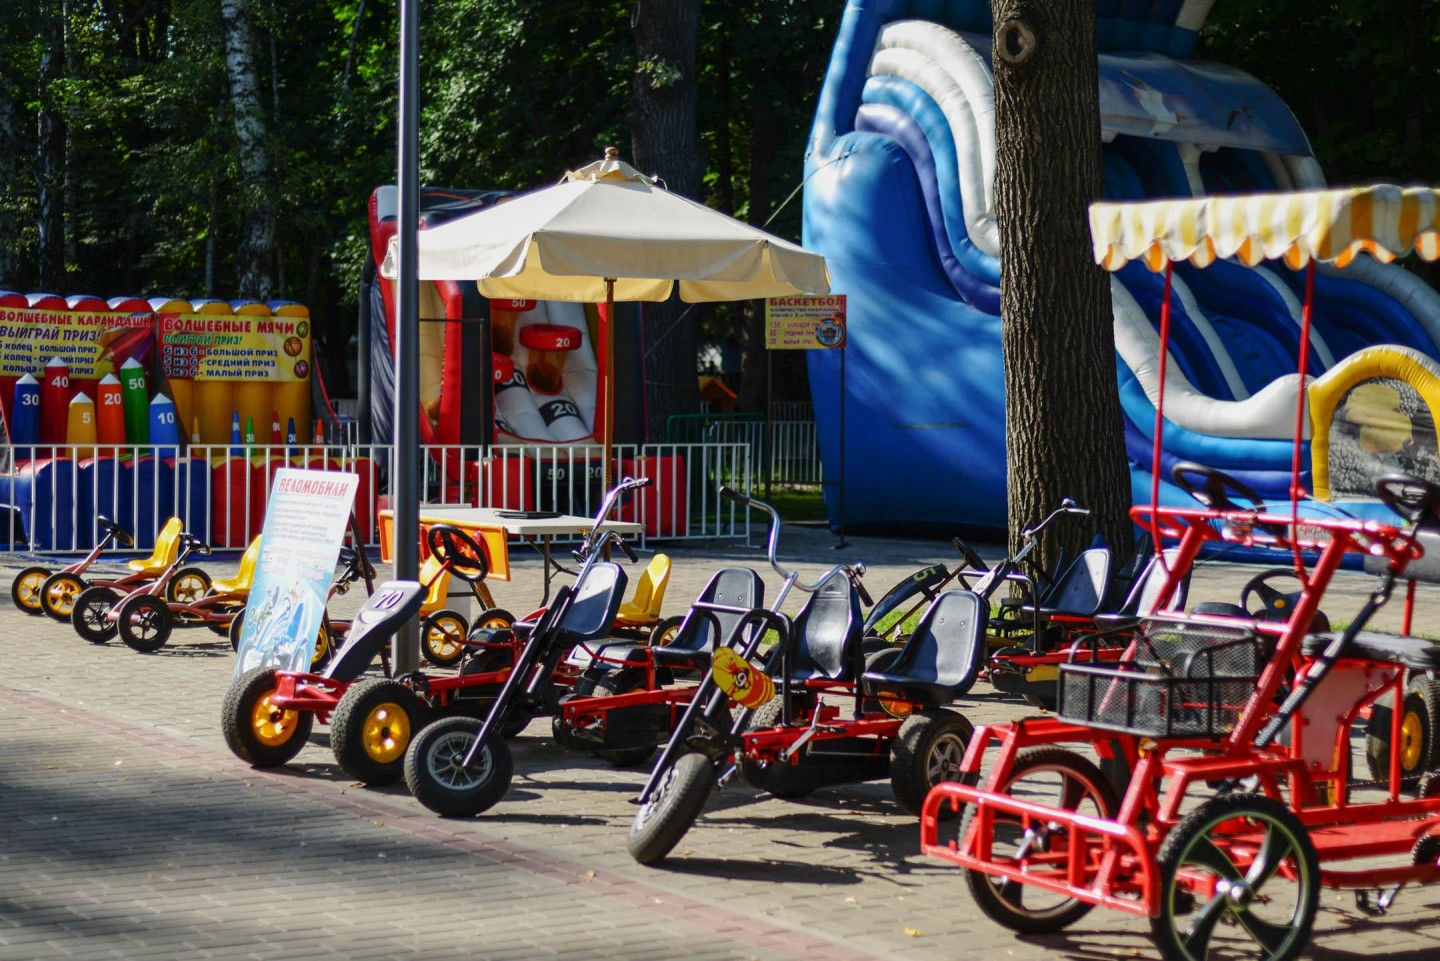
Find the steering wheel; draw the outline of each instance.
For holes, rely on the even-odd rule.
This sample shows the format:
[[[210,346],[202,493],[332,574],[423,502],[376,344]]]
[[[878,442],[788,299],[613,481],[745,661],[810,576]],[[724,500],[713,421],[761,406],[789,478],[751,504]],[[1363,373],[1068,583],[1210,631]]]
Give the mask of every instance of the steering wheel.
[[[991,568],[978,554],[974,549],[959,537],[954,537],[952,542],[968,567],[973,569],[980,573],[988,572]]]
[[[1409,475],[1395,473],[1384,475],[1376,480],[1375,487],[1377,494],[1383,503],[1400,516],[1413,523],[1425,514],[1435,516],[1440,513],[1440,486],[1425,480]]]
[[[484,550],[465,531],[450,525],[440,524],[429,527],[427,534],[427,543],[432,554],[443,563],[448,565],[448,569],[456,576],[468,582],[482,581],[488,574],[488,564]]]
[[[97,526],[108,534],[113,535],[116,541],[121,547],[128,548],[133,547],[134,543],[133,536],[126,530],[104,515],[96,515]]]
[[[1193,462],[1181,461],[1172,468],[1172,478],[1176,484],[1207,508],[1224,511],[1245,510],[1264,510],[1266,506],[1256,493],[1245,484],[1214,468]],[[1249,502],[1247,507],[1238,506],[1231,498],[1232,494]]]
[[[1283,591],[1270,582],[1285,579],[1298,580],[1295,570],[1291,568],[1271,568],[1254,576],[1244,585],[1240,597],[1240,606],[1248,613],[1268,621],[1286,621],[1298,603],[1302,590]],[[1252,596],[1259,601],[1260,608],[1253,607]]]

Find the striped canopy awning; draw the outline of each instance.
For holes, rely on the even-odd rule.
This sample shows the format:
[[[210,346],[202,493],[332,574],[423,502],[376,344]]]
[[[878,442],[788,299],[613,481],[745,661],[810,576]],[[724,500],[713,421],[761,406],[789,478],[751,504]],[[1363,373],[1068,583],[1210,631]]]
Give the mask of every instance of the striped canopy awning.
[[[1187,260],[1202,268],[1218,258],[1236,258],[1251,267],[1265,260],[1282,259],[1294,269],[1317,259],[1343,267],[1363,251],[1386,263],[1413,250],[1427,262],[1440,258],[1440,190],[1377,185],[1359,188],[1129,203],[1098,202],[1090,206],[1090,223],[1096,262],[1112,272],[1133,260],[1141,260],[1151,271],[1162,271],[1167,263]]]

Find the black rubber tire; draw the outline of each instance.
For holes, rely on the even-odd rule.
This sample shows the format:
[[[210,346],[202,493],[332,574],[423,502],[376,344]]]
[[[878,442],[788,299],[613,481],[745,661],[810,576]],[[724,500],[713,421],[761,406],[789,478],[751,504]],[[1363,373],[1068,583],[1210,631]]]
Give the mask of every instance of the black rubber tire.
[[[940,710],[931,710],[918,713],[906,719],[891,746],[891,784],[897,802],[905,812],[918,816],[926,795],[934,785],[943,781],[958,780],[958,767],[974,731],[973,726],[962,714]]]
[[[414,736],[405,754],[404,777],[411,794],[429,810],[446,817],[474,816],[487,810],[500,800],[508,790],[513,776],[513,760],[508,746],[501,737],[491,735],[470,768],[460,768],[459,763],[475,739],[480,723],[472,718],[457,716],[442,719],[427,726]]]
[[[707,756],[696,753],[688,753],[680,756],[661,778],[650,798],[636,813],[627,838],[627,850],[635,861],[644,865],[652,865],[664,859],[698,819],[715,784],[715,765]]]
[[[498,608],[490,608],[482,611],[470,626],[471,635],[478,631],[508,629],[515,623],[515,616],[507,610]]]
[[[406,749],[416,733],[422,729],[430,718],[430,709],[412,690],[397,680],[385,678],[368,678],[351,685],[342,696],[332,717],[330,729],[331,748],[338,764],[351,778],[371,786],[390,784],[403,779]]]
[[[1402,730],[1401,775],[1402,784],[1414,785],[1427,769],[1435,749],[1436,717],[1430,713],[1436,702],[1427,702],[1424,696],[1416,690],[1407,690],[1402,700]],[[1371,779],[1388,783],[1391,751],[1391,710],[1386,710],[1372,715],[1365,732],[1365,755],[1368,774]]]
[[[243,630],[243,620],[246,612],[242,610],[233,617],[227,629],[227,635],[232,646],[232,650],[238,653],[238,650]]]
[[[674,641],[685,618],[684,616],[674,616],[658,621],[647,635],[646,643],[650,646],[657,647],[669,646]]]
[[[448,668],[460,663],[466,653],[465,639],[470,628],[463,615],[453,610],[444,609],[435,612],[424,618],[420,626],[420,650],[425,660],[436,667]]]
[[[1002,791],[1008,794],[1012,786],[1026,775],[1041,770],[1048,770],[1063,774],[1067,788],[1072,781],[1085,792],[1074,798],[1062,797],[1058,806],[1073,811],[1078,810],[1086,797],[1094,803],[1098,816],[1113,819],[1120,807],[1109,778],[1091,761],[1071,750],[1055,747],[1038,747],[1021,752],[1015,759],[1009,779]],[[996,879],[978,871],[966,870],[966,882],[977,905],[987,917],[1006,928],[1024,934],[1042,934],[1059,932],[1088,914],[1095,906],[1083,901],[1067,900],[1040,912],[1028,912],[1012,903],[996,886]],[[974,816],[974,807],[966,807],[959,835],[962,839],[968,832]],[[1021,897],[1022,885],[1009,891],[1009,897]]]
[[[1427,772],[1440,768],[1440,681],[1423,674],[1416,674],[1409,682],[1407,689],[1419,695],[1425,703],[1427,716],[1430,722],[1430,752],[1425,765]]]
[[[1193,951],[1183,943],[1177,929],[1177,914],[1196,913],[1198,921],[1208,907],[1176,881],[1181,867],[1220,873],[1211,866],[1219,850],[1213,842],[1203,840],[1213,829],[1243,816],[1269,824],[1260,848],[1267,849],[1274,830],[1284,846],[1281,859],[1290,858],[1295,879],[1281,879],[1300,886],[1290,918],[1267,923],[1271,936],[1281,940],[1272,948],[1262,946],[1261,954],[1249,954],[1263,961],[1289,961],[1299,956],[1308,944],[1318,906],[1320,883],[1319,859],[1305,827],[1293,813],[1273,799],[1251,794],[1232,794],[1216,797],[1190,813],[1173,828],[1159,848],[1156,861],[1159,874],[1160,902],[1158,915],[1151,918],[1152,937],[1166,961],[1204,961],[1209,950]],[[1248,906],[1239,910],[1224,904],[1214,910],[1217,922],[1210,926],[1211,933],[1222,928],[1228,936],[1250,931],[1242,916],[1250,914]],[[1255,882],[1245,876],[1254,903],[1270,908],[1274,906],[1273,896],[1260,893],[1279,871]],[[1199,858],[1186,860],[1188,855],[1198,851]],[[1252,924],[1266,920],[1250,915]],[[1210,947],[1208,935],[1202,948]],[[1239,923],[1220,925],[1221,920]],[[1197,934],[1192,923],[1190,937]]]
[[[42,585],[40,601],[42,612],[54,620],[69,623],[76,599],[89,586],[85,580],[77,575],[62,571],[50,575]]]
[[[741,778],[746,784],[763,789],[772,796],[784,800],[796,800],[809,796],[815,789],[815,785],[808,780],[801,765],[787,765],[784,772],[778,773],[771,767],[762,767],[754,761],[742,761],[740,765]],[[782,715],[782,700],[777,696],[751,712],[746,722],[746,730],[762,730],[779,727]]]
[[[224,620],[206,619],[204,623],[205,627],[215,634],[222,638],[228,638],[230,624],[236,614],[243,609],[243,602],[237,601],[222,604],[216,607],[214,613],[229,616]]]
[[[212,589],[212,582],[208,573],[199,567],[188,566],[181,568],[172,576],[165,589],[165,599],[174,602],[192,603],[209,594]]]
[[[591,696],[604,697],[628,693],[642,689],[645,685],[645,671],[632,668],[605,672],[594,680]],[[658,744],[644,747],[609,749],[595,749],[596,756],[615,767],[622,768],[634,767],[647,761],[654,755]]]
[[[226,744],[237,757],[259,768],[283,765],[296,756],[306,744],[314,723],[314,715],[307,711],[280,711],[266,706],[267,699],[276,689],[276,670],[259,666],[234,681],[226,694],[221,711],[222,731]]]
[[[861,650],[867,661],[871,655],[893,649],[899,651],[898,647],[885,638],[877,634],[868,634],[861,639]]]
[[[32,566],[20,571],[12,582],[11,593],[12,601],[16,608],[29,615],[38,616],[43,614],[41,597],[43,585],[52,574],[52,570],[46,567]]]
[[[83,591],[76,599],[71,619],[72,626],[79,636],[93,643],[106,643],[118,633],[118,626],[114,623],[106,620],[105,615],[113,605],[121,599],[121,595],[116,591],[107,587],[92,586]]]
[[[167,603],[158,596],[143,594],[125,600],[117,610],[117,626],[120,639],[131,649],[141,653],[153,653],[162,648],[171,635],[174,623]]]

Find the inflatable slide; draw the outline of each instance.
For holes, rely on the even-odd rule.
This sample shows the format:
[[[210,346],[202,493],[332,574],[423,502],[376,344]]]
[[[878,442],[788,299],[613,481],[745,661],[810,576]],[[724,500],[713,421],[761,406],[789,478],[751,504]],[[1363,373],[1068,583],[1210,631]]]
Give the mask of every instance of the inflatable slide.
[[[1006,526],[1005,408],[999,309],[999,238],[994,207],[995,145],[989,0],[850,0],[845,9],[808,144],[804,201],[804,244],[826,255],[835,291],[847,294],[849,329],[843,422],[839,411],[840,361],[832,351],[810,351],[808,362],[826,477],[838,478],[845,449],[845,525],[852,527]],[[1105,194],[1115,201],[1324,187],[1323,174],[1292,111],[1256,78],[1225,65],[1190,59],[1213,0],[1097,0]],[[1373,499],[1368,478],[1385,469],[1402,469],[1440,481],[1435,424],[1440,396],[1440,296],[1402,268],[1361,257],[1342,272],[1319,268],[1309,361],[1307,485],[1316,498],[1371,517],[1389,513]],[[1171,294],[1172,342],[1167,369],[1162,499],[1182,504],[1189,498],[1168,484],[1174,461],[1198,460],[1237,476],[1268,500],[1288,500],[1303,274],[1271,262],[1253,269],[1228,261],[1206,269],[1176,268]],[[1135,497],[1149,501],[1163,277],[1132,264],[1112,276],[1116,368]],[[838,498],[830,498],[831,522],[838,525]]]

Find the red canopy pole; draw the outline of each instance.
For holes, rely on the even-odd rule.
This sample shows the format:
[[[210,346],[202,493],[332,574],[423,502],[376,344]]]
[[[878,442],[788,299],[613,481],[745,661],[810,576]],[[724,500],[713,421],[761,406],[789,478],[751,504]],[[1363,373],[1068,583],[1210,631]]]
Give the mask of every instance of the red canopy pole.
[[[1157,553],[1163,550],[1158,519],[1158,503],[1160,479],[1164,405],[1170,324],[1173,264],[1166,259],[1164,291],[1161,308],[1159,364],[1158,373],[1158,391],[1153,436],[1151,501],[1151,534]]]
[[[1303,492],[1300,481],[1301,448],[1306,415],[1308,354],[1312,317],[1316,263],[1313,258],[1307,263],[1304,305],[1302,309],[1298,369],[1299,380],[1297,390],[1290,493],[1292,513],[1291,537],[1297,573],[1303,581],[1305,570],[1301,550],[1299,545],[1298,504]]]

